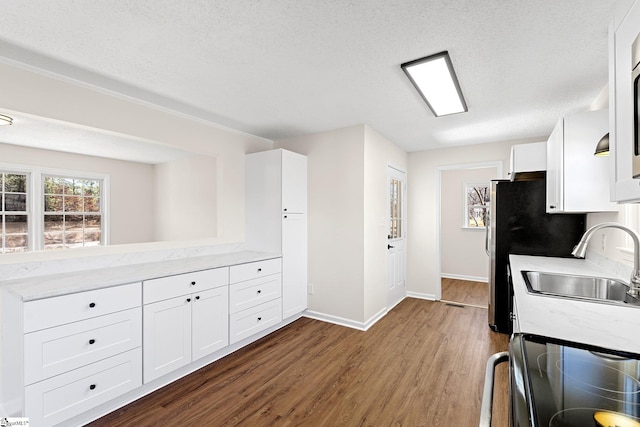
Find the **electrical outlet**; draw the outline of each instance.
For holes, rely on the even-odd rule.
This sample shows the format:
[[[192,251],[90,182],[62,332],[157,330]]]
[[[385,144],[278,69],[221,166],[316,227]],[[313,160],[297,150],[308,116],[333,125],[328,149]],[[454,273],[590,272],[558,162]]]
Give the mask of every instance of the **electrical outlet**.
[[[314,289],[313,284],[308,284],[308,293],[309,295],[313,295],[314,293]]]

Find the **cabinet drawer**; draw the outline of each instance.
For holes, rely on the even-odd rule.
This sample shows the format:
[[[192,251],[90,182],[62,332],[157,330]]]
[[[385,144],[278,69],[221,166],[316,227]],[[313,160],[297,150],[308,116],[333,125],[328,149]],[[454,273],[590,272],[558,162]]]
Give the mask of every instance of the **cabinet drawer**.
[[[267,260],[231,266],[229,275],[231,284],[258,278],[269,275],[279,273],[281,272],[281,258],[276,258]]]
[[[150,303],[189,294],[195,292],[228,285],[228,267],[222,268],[212,269],[159,278],[145,281],[143,287],[143,300],[144,304]]]
[[[241,312],[235,313],[230,316],[230,343],[234,343],[239,341],[261,331],[282,321],[282,312],[281,299],[277,299],[265,303],[255,307],[250,308]]]
[[[230,285],[229,303],[230,311],[232,314],[274,299],[280,298],[281,294],[281,274],[275,274],[267,276]]]
[[[141,306],[141,283],[132,284],[112,287],[26,302],[24,306],[24,329],[26,333],[77,321],[100,316]]]
[[[130,351],[25,387],[25,412],[34,426],[50,426],[59,423],[110,400],[137,387],[142,386],[141,377],[142,364],[141,347]]]
[[[25,384],[30,384],[98,361],[132,349],[141,346],[142,336],[142,311],[141,307],[34,332],[25,335]]]

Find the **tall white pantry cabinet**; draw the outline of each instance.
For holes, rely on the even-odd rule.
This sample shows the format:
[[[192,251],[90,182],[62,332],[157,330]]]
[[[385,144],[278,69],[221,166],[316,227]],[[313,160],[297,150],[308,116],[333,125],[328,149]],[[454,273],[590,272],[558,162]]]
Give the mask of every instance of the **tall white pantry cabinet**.
[[[246,209],[246,226],[245,233],[246,241],[251,249],[270,252],[282,253],[282,301],[283,319],[300,313],[307,308],[307,158],[303,155],[281,149],[276,149],[246,155],[245,171]]]

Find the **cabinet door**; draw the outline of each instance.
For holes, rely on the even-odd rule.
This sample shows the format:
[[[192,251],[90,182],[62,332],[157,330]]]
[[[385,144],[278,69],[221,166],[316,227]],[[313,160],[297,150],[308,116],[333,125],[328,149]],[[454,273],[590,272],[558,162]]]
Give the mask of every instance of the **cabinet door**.
[[[192,301],[192,359],[195,360],[222,348],[229,344],[228,301],[228,286],[194,294]]]
[[[550,213],[562,211],[563,207],[563,180],[562,169],[564,153],[563,148],[564,130],[563,119],[560,119],[554,128],[547,142],[547,181],[546,183],[547,187],[546,191],[547,195],[547,207],[546,211]]]
[[[282,213],[307,213],[307,157],[293,152],[282,151]]]
[[[145,305],[143,311],[144,332],[143,337],[144,382],[146,383],[191,362],[191,296],[179,297]]]
[[[610,118],[612,125],[610,129],[610,143],[611,157],[614,167],[611,177],[613,182],[614,200],[627,202],[640,200],[640,180],[633,178],[632,161],[634,150],[634,92],[631,74],[632,68],[632,45],[640,30],[640,2],[635,1],[627,13],[621,13],[624,17],[617,28],[610,29],[610,38],[609,42],[610,56],[609,68],[610,104],[614,106],[614,111]]]
[[[283,255],[282,262],[282,287],[283,319],[304,311],[307,307],[307,224],[306,215],[300,214],[294,215],[283,215],[282,227],[283,237],[282,235],[283,246],[282,251]]]

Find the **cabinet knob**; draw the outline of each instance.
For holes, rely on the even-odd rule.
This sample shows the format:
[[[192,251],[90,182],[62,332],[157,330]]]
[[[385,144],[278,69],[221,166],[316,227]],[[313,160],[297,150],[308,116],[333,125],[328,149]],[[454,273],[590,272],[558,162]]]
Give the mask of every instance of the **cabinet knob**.
[[[186,301],[187,302],[191,302],[191,298],[187,298]]]
[[[200,299],[200,296],[197,296],[195,297],[197,301],[198,300]]]
[[[261,294],[261,290],[257,290],[257,294]]]
[[[260,321],[263,319],[260,317],[258,317],[257,320]]]
[[[284,219],[287,219],[288,216],[286,215],[284,215]]]
[[[197,285],[196,284],[196,281],[192,281],[191,284],[193,286]]]
[[[96,388],[96,384],[91,384],[89,387],[90,390],[94,390]]]
[[[92,302],[92,303],[89,304],[90,309],[91,308],[95,308],[96,304]]]
[[[554,209],[557,207],[554,205],[550,205],[549,207],[550,209]]]
[[[259,268],[258,267],[257,272],[261,272],[262,270],[263,269]]]
[[[93,345],[95,343],[95,339],[90,339],[89,342],[90,345]]]
[[[286,212],[287,212],[287,208],[284,208],[283,211]]]

